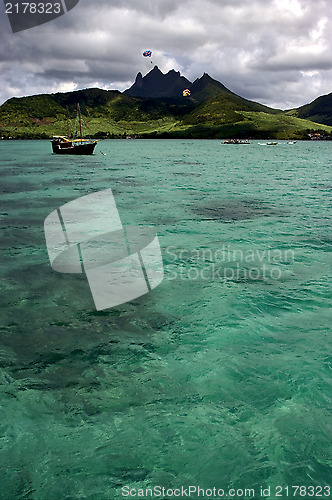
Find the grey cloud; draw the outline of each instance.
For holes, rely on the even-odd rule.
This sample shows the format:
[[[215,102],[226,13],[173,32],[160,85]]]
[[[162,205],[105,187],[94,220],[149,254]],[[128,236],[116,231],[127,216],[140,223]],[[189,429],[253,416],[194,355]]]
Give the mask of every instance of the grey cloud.
[[[142,57],[142,51],[150,48],[153,52],[152,62],[165,72],[174,67],[192,81],[206,72],[239,94],[266,104],[287,107],[303,104],[322,94],[330,92],[329,77],[331,45],[326,18],[329,12],[329,0],[251,0],[195,0],[179,2],[172,0],[147,0],[143,2],[132,0],[80,0],[79,5],[69,13],[56,20],[25,32],[12,34],[0,4],[0,103],[14,93],[20,95],[51,91],[65,83],[73,83],[78,89],[95,82],[105,87],[117,81],[120,91],[133,81],[138,71],[146,74],[153,66]]]
[[[312,58],[295,56],[284,61],[275,61],[271,60],[266,62],[261,62],[252,66],[252,68],[256,70],[271,71],[275,73],[279,73],[282,71],[292,71],[297,70],[301,71],[320,70],[327,70],[332,69],[332,63],[331,58],[327,57],[321,58]]]

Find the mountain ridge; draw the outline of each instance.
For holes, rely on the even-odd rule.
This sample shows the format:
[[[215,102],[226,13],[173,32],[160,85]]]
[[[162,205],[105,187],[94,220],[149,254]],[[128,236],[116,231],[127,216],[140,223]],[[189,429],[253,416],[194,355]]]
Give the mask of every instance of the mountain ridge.
[[[322,96],[320,96],[310,103],[304,105],[285,112],[291,116],[298,116],[296,117],[307,119],[330,126],[332,126],[332,92]]]
[[[282,111],[244,98],[236,94],[206,73],[192,83],[177,71],[171,70],[164,75],[156,65],[144,78],[139,71],[133,85],[124,92],[94,88],[62,93],[44,94],[10,99],[0,106],[0,137],[31,138],[46,138],[58,134],[65,134],[67,129],[66,123],[67,107],[71,121],[76,117],[77,103],[80,103],[81,111],[87,127],[87,134],[94,137],[185,137],[199,138],[236,137],[259,138],[308,138],[308,132],[331,133],[331,129],[328,125],[302,119],[299,115],[305,113],[326,120],[332,117],[332,110],[327,107],[327,115],[323,113],[325,100],[330,98],[331,94],[318,98],[310,104],[294,110]],[[182,93],[185,88],[190,89],[190,96],[184,97]]]

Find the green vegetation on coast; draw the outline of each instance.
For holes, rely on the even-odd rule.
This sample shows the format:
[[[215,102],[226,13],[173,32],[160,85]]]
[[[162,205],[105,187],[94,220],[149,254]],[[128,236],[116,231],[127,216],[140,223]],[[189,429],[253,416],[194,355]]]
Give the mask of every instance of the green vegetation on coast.
[[[0,137],[20,139],[47,139],[55,135],[67,135],[67,107],[69,115],[70,128],[74,131],[75,126],[77,103],[80,103],[86,135],[95,138],[120,138],[127,137],[152,138],[213,138],[306,139],[309,133],[318,133],[323,136],[330,135],[332,131],[329,120],[330,109],[324,110],[324,98],[331,100],[330,95],[319,99],[319,110],[313,103],[297,110],[283,111],[271,108],[238,96],[206,74],[192,84],[190,98],[180,96],[178,80],[184,77],[173,71],[164,76],[156,66],[145,78],[140,77],[137,91],[137,82],[125,92],[103,90],[95,88],[63,93],[37,95],[19,98],[11,98],[0,107]],[[159,95],[155,89],[157,79],[159,85],[163,77],[168,78],[167,82],[173,81],[172,91],[167,97],[167,87],[159,97],[139,97],[135,95],[140,92],[146,95]],[[315,119],[322,120],[322,124],[312,121],[311,110]]]

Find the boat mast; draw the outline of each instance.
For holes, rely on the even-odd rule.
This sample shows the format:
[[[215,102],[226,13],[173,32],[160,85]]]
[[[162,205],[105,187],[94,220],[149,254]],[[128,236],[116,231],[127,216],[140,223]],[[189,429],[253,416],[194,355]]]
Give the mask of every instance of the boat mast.
[[[68,139],[70,139],[69,124],[69,117],[68,106],[66,106],[66,111],[67,127],[67,135]]]
[[[80,133],[81,141],[83,141],[82,131],[81,116],[80,106],[78,102],[78,111],[79,119]]]

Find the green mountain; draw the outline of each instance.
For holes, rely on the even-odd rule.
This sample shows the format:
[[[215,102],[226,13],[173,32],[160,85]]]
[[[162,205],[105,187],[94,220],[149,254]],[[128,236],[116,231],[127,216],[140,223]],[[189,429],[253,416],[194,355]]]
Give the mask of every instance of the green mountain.
[[[191,92],[191,99],[197,102],[201,103],[211,98],[217,97],[222,98],[224,103],[228,100],[237,104],[239,108],[243,109],[246,108],[257,111],[272,113],[278,113],[281,111],[263,105],[253,101],[251,101],[239,96],[224,86],[223,84],[212,78],[205,72],[202,77],[194,81],[190,88]]]
[[[113,138],[130,136],[139,137],[151,137],[225,138],[232,137],[257,138],[308,138],[307,134],[314,131],[323,134],[331,134],[331,127],[299,118],[302,108],[285,112],[265,106],[238,96],[223,85],[206,74],[192,83],[173,70],[164,75],[156,66],[144,78],[139,73],[133,86],[125,92],[103,90],[94,88],[71,92],[39,95],[10,99],[0,106],[0,137],[27,138],[49,138],[53,135],[67,135],[67,114],[69,118],[70,132],[74,133],[77,110],[79,102],[85,128],[85,135],[96,138],[101,137]],[[306,111],[311,116],[323,117],[323,107],[318,115],[318,107],[314,103],[330,96],[323,96],[312,103],[312,107]],[[191,95],[183,98],[183,88],[189,88]],[[329,112],[327,110],[325,118],[327,121]]]
[[[195,80],[190,86],[191,95],[191,99],[192,99],[198,102],[202,102],[209,98],[214,97],[218,95],[227,95],[229,96],[236,95],[223,85],[223,84],[216,80],[212,78],[205,72],[202,77]]]
[[[308,119],[315,122],[327,125],[332,126],[332,93],[319,97],[312,102],[298,108],[288,111],[287,114],[291,116],[296,116],[300,118]]]

